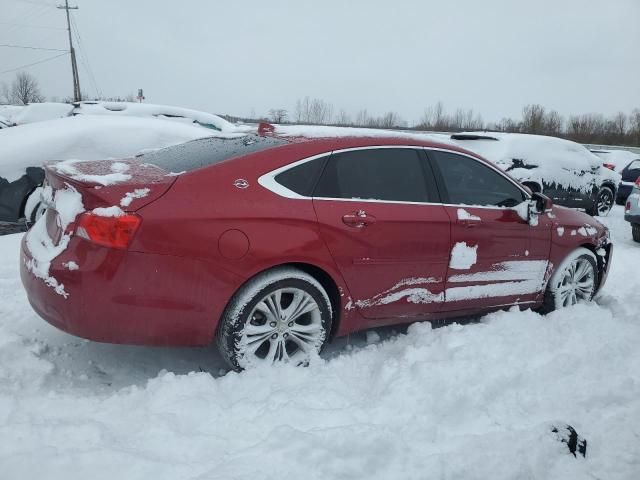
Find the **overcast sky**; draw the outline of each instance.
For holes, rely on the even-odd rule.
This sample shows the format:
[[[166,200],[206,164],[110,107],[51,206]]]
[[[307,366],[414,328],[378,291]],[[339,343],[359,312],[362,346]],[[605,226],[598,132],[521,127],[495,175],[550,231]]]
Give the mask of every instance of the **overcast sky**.
[[[410,123],[419,119],[425,107],[441,99],[448,110],[472,108],[490,122],[506,116],[518,117],[523,105],[538,102],[565,115],[573,113],[630,111],[640,105],[640,0],[501,0],[381,1],[363,0],[335,1],[267,0],[257,1],[73,0],[81,8],[72,14],[80,32],[81,46],[96,80],[94,85],[84,61],[79,64],[82,89],[90,95],[123,96],[143,87],[148,102],[169,104],[234,115],[264,114],[272,107],[293,110],[297,99],[306,95],[321,98],[353,114],[364,107],[375,116],[393,109]],[[64,12],[54,7],[62,0],[0,0],[0,43],[67,49]],[[38,77],[45,96],[65,97],[72,94],[69,56],[65,56],[24,69]],[[55,51],[24,50],[0,47],[0,72],[57,55]],[[1,73],[0,81],[10,82],[15,73]]]

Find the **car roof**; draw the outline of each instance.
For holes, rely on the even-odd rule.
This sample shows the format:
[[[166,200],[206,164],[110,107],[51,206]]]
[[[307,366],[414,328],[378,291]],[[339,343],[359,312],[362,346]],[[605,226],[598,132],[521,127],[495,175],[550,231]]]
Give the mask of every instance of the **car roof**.
[[[312,146],[317,147],[318,153],[322,151],[340,150],[353,148],[383,146],[408,146],[423,147],[437,149],[443,149],[471,155],[477,158],[481,158],[479,155],[452,143],[441,141],[420,138],[416,136],[406,135],[398,136],[391,133],[388,135],[364,136],[357,135],[346,136],[307,137],[303,136],[286,136],[274,135],[274,137],[286,140],[291,144],[296,144],[303,143],[308,146]],[[286,148],[285,144],[275,148]]]

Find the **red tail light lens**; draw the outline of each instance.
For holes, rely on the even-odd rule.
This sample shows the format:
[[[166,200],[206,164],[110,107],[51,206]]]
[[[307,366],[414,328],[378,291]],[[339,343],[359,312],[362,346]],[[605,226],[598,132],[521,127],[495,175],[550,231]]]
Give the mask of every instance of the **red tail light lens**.
[[[100,216],[90,212],[84,212],[78,219],[75,234],[80,237],[106,247],[123,249],[127,248],[134,236],[141,222],[141,218],[135,214],[125,214],[120,216],[110,217]]]
[[[604,167],[609,169],[615,171],[615,165],[610,163],[604,163],[603,165]]]
[[[638,178],[635,182],[635,186],[639,188],[640,188],[640,177],[638,177]]]

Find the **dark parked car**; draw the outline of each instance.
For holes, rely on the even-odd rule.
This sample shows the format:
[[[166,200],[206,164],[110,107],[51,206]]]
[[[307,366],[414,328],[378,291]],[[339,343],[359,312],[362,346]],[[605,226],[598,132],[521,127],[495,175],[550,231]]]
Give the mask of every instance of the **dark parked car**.
[[[620,178],[619,174],[603,166],[603,161],[583,146],[571,141],[549,136],[490,132],[472,132],[451,135],[451,139],[458,145],[475,152],[485,157],[525,185],[534,192],[541,192],[553,199],[554,203],[564,206],[582,209],[592,216],[608,214],[613,205]]]
[[[625,203],[635,186],[637,181],[640,177],[640,158],[631,162],[621,170],[622,179],[621,180],[616,198],[617,203],[621,205],[625,204]]]
[[[482,313],[513,305],[549,310],[588,300],[605,284],[612,247],[607,229],[585,213],[552,205],[548,197],[527,190],[498,168],[472,153],[450,145],[405,138],[373,138],[355,137],[315,139],[250,136],[235,139],[207,138],[149,153],[133,160],[48,165],[43,196],[49,209],[22,240],[21,276],[32,307],[48,322],[67,332],[96,341],[148,345],[207,345],[216,339],[224,357],[234,369],[274,361],[304,362],[331,338],[374,326]],[[114,172],[125,172],[128,178],[115,181]]]

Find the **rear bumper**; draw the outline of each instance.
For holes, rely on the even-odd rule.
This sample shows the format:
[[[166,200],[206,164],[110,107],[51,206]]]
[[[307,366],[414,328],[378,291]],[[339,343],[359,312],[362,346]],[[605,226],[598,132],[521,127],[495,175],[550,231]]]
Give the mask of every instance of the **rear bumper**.
[[[636,224],[640,224],[640,213],[636,214],[625,214],[624,219],[628,222]]]
[[[633,183],[632,185],[628,185],[621,183],[620,182],[616,195],[616,200],[621,203],[622,202],[626,201],[633,189]]]
[[[224,307],[241,279],[204,261],[165,255],[156,255],[104,248],[73,236],[68,247],[51,264],[50,275],[63,285],[68,297],[59,294],[29,271],[26,264],[31,258],[24,236],[22,243],[20,273],[30,304],[37,313],[50,324],[70,334],[100,342],[146,345],[198,346],[210,344]],[[80,267],[71,271],[64,265],[71,260]]]

